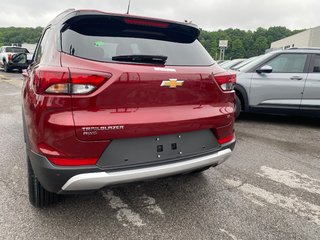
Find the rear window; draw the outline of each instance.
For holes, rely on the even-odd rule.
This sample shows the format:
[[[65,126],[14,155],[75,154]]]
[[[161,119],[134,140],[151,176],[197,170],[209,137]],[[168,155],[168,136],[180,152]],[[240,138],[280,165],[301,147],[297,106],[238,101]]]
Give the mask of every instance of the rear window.
[[[17,53],[29,53],[29,52],[28,50],[24,48],[10,47],[6,47],[6,52]]]
[[[70,23],[62,32],[61,38],[62,44],[62,51],[68,54],[78,57],[97,61],[108,62],[116,62],[111,57],[129,55],[159,55],[168,57],[165,65],[178,66],[207,66],[211,65],[215,62],[197,39],[197,35],[194,37],[187,27],[183,26],[179,29],[178,25],[173,29],[169,27],[143,26],[131,24],[127,24],[118,19],[104,18],[98,19],[83,19]]]

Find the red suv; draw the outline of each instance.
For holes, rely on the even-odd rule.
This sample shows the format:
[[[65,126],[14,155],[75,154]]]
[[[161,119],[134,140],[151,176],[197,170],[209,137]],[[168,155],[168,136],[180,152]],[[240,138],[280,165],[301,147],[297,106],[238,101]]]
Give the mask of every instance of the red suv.
[[[199,28],[191,23],[185,23],[89,10],[68,10],[55,18],[44,30],[35,52],[32,64],[23,74],[26,79],[23,88],[23,121],[27,155],[30,203],[37,207],[46,206],[56,201],[59,194],[78,193],[97,190],[107,186],[162,177],[184,173],[197,172],[216,166],[228,159],[235,145],[234,127],[235,97],[233,89],[235,82],[235,75],[228,73],[216,64],[197,39],[199,35]]]

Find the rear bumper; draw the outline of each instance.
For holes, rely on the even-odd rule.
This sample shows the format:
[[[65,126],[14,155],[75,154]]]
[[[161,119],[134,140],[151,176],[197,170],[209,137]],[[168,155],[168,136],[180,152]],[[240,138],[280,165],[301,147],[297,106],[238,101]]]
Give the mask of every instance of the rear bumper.
[[[66,184],[62,188],[63,191],[73,191],[90,190],[94,190],[102,188],[106,186],[126,183],[131,182],[164,177],[177,174],[194,170],[205,167],[219,164],[225,161],[231,154],[231,149],[226,149],[210,155],[209,155],[196,158],[185,161],[162,165],[151,167],[123,171],[113,172],[104,172],[94,173],[80,174],[75,176],[68,180]]]
[[[22,64],[9,62],[8,65],[10,68],[15,69],[27,69],[29,65],[27,64]]]
[[[175,175],[199,169],[210,166],[216,166],[222,163],[229,158],[235,145],[235,141],[224,145],[216,152],[171,163],[145,167],[123,170],[105,171],[96,166],[88,167],[61,167],[53,165],[46,158],[28,150],[28,154],[31,164],[36,175],[44,188],[49,191],[61,194],[76,193],[84,191],[93,191],[108,186],[138,181],[142,181]]]

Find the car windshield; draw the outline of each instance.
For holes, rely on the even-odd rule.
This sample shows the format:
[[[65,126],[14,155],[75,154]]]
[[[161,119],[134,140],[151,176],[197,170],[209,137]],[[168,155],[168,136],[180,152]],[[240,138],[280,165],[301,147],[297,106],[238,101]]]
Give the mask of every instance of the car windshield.
[[[6,47],[6,52],[15,53],[29,53],[29,52],[26,48],[12,47]]]
[[[236,59],[232,60],[229,62],[225,64],[221,65],[224,69],[230,69],[234,66],[240,63],[241,62],[242,62],[246,59]]]
[[[230,60],[226,60],[218,64],[221,66],[222,67],[232,61]]]
[[[104,62],[128,62],[137,64],[142,63],[146,63],[146,59],[151,59],[155,56],[165,57],[167,61],[161,61],[164,65],[187,66],[206,66],[213,65],[215,62],[197,39],[193,39],[190,41],[181,40],[181,35],[177,30],[172,37],[172,32],[167,31],[162,29],[152,28],[141,29],[138,27],[121,24],[118,28],[115,22],[112,26],[108,21],[106,26],[102,26],[97,22],[90,23],[84,22],[79,22],[63,31],[61,38],[62,44],[62,51],[68,54],[82,58]],[[135,56],[144,56],[138,58]]]
[[[230,69],[234,70],[237,70],[245,66],[251,62],[257,59],[258,58],[260,57],[258,55],[257,57],[253,57],[246,60],[240,63],[239,63]]]
[[[247,64],[242,67],[238,69],[238,71],[243,72],[249,71],[249,70],[257,65],[259,65],[259,63],[261,63],[268,58],[274,54],[276,52],[271,52],[260,56]]]

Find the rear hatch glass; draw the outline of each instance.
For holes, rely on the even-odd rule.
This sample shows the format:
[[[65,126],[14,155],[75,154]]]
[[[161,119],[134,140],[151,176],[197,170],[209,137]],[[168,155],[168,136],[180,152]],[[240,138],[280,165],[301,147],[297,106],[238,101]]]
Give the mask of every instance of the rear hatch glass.
[[[111,16],[81,16],[70,19],[62,30],[62,51],[66,53],[78,57],[103,62],[129,62],[137,64],[145,63],[181,66],[208,66],[214,64],[213,60],[197,39],[199,31],[196,27],[181,24],[152,21],[140,19],[127,18]],[[156,58],[159,61],[152,61]],[[122,57],[127,55],[127,59]]]

